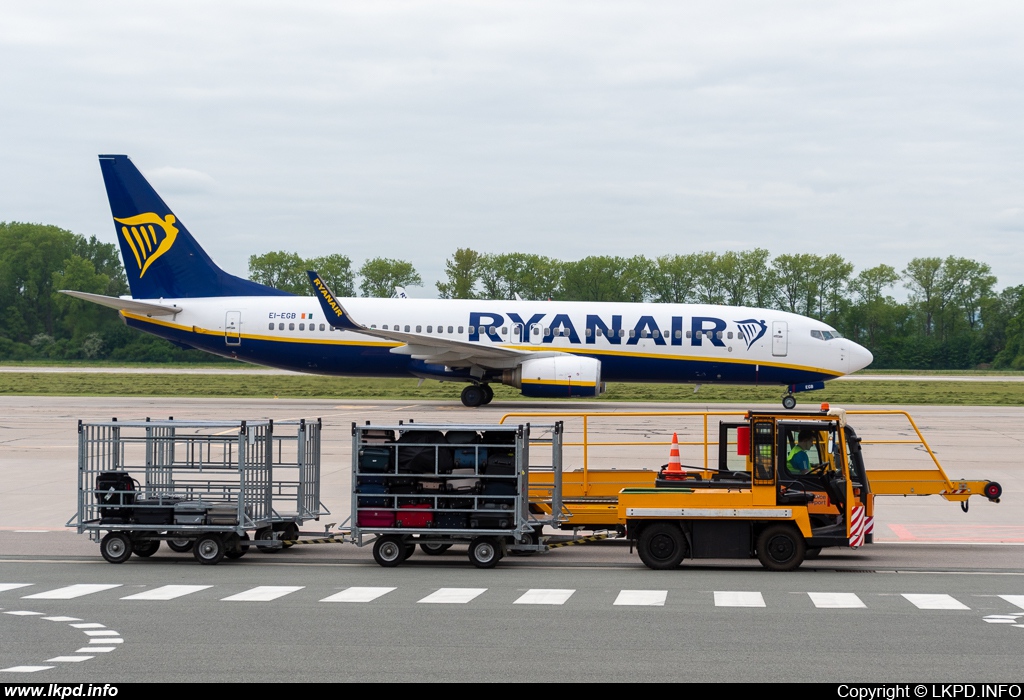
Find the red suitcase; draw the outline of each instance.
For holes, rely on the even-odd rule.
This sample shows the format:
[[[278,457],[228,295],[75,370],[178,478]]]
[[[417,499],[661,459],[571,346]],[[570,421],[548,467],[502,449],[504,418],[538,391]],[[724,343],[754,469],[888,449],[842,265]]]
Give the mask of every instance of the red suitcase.
[[[399,506],[399,511],[396,515],[396,527],[409,528],[419,528],[430,527],[433,523],[433,514],[431,510],[431,504],[409,504]]]
[[[395,514],[393,511],[377,510],[367,510],[359,509],[357,515],[357,526],[365,528],[388,528],[395,527]]]

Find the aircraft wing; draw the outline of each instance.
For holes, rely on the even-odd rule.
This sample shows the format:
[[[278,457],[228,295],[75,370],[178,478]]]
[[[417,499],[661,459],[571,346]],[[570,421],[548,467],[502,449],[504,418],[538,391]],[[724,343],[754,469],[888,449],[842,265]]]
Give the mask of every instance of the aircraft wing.
[[[491,345],[485,345],[429,335],[371,328],[356,322],[343,307],[326,284],[315,271],[307,271],[308,276],[329,323],[336,328],[403,343],[400,347],[394,348],[391,352],[410,356],[428,363],[452,366],[474,365],[490,369],[514,368],[526,359],[563,354],[557,351],[543,352],[526,351]]]
[[[119,310],[125,310],[150,316],[160,316],[175,315],[182,311],[182,307],[168,304],[157,304],[116,297],[112,297],[70,290],[58,290],[63,294]]]

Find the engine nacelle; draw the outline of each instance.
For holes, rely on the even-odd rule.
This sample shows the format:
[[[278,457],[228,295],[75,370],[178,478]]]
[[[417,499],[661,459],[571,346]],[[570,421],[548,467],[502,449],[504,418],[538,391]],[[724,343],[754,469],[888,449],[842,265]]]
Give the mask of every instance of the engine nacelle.
[[[546,398],[586,397],[597,397],[605,391],[601,379],[601,362],[595,359],[568,355],[546,357],[527,360],[513,370],[506,370],[502,377],[502,383],[521,390],[523,396]]]

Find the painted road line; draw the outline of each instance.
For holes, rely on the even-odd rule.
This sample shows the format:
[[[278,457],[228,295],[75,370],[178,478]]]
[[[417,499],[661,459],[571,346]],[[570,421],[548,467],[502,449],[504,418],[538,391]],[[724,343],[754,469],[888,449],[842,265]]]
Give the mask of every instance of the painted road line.
[[[64,662],[73,663],[85,661],[96,657],[86,655],[80,656],[60,656],[45,660],[49,663],[58,662]]]
[[[22,588],[30,586],[35,584],[25,583],[0,583],[0,592]]]
[[[361,603],[370,602],[396,589],[395,587],[351,587],[323,599],[319,602],[346,602]]]
[[[667,598],[667,590],[621,590],[613,604],[617,606],[664,606]]]
[[[37,615],[41,616],[45,614],[40,612],[28,611],[21,610],[19,611],[5,611],[4,615],[5,614],[17,616],[33,616]]]
[[[760,592],[728,591],[714,591],[715,607],[766,607],[765,602]]]
[[[295,592],[304,588],[304,586],[259,586],[225,598],[220,599],[223,601],[235,601],[264,602],[271,601]]]
[[[122,584],[77,584],[31,595],[23,596],[23,599],[40,599],[63,600],[72,599],[114,588],[120,587]]]
[[[563,605],[574,593],[576,589],[530,589],[513,603],[515,604],[536,605]]]
[[[59,622],[80,622],[82,618],[78,618],[66,616],[50,616],[41,618],[48,621]]]
[[[441,588],[417,602],[422,603],[432,603],[463,604],[471,601],[486,591],[486,588]]]
[[[970,608],[949,595],[945,594],[902,594],[902,596],[918,608],[925,610],[969,610]]]
[[[865,604],[856,594],[852,593],[820,592],[807,592],[816,608],[866,608]]]
[[[16,666],[3,669],[0,669],[0,672],[25,673],[31,673],[55,668],[52,666]]]
[[[1018,607],[1019,608],[1024,609],[1024,595],[999,595],[999,597],[1009,603]]]
[[[121,598],[123,600],[147,600],[164,601],[171,600],[213,587],[210,585],[166,585],[155,589],[138,593]]]
[[[91,646],[77,649],[75,654],[90,653],[106,653],[111,652],[117,649],[119,647],[113,646],[102,647],[96,646]]]

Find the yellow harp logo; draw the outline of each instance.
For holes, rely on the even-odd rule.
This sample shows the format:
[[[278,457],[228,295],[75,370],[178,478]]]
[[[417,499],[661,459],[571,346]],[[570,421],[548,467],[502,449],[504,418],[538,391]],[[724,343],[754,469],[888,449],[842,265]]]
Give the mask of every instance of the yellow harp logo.
[[[121,225],[121,232],[133,253],[140,271],[140,279],[152,263],[171,248],[179,230],[173,225],[177,219],[170,213],[163,219],[154,213],[150,212],[122,219],[114,218]]]

